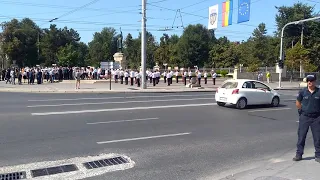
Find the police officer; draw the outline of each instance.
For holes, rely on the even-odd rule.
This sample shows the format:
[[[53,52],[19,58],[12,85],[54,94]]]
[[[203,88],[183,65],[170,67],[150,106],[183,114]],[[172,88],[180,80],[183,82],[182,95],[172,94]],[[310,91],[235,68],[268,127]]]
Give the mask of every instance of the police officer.
[[[299,119],[298,138],[296,155],[293,159],[294,161],[298,161],[302,160],[302,156],[304,152],[305,141],[310,126],[312,133],[314,142],[315,150],[315,161],[320,163],[320,91],[318,87],[316,87],[316,78],[312,75],[308,75],[306,78],[307,83],[307,87],[303,89],[299,92],[297,96],[296,105],[298,109],[299,115]]]

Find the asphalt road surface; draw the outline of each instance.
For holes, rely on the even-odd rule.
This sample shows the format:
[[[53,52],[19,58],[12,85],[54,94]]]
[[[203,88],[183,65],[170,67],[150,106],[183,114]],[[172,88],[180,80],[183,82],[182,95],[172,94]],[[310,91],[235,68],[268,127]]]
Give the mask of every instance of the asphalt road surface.
[[[251,107],[245,110],[239,110],[228,107],[220,107],[215,105],[214,94],[209,92],[193,93],[101,94],[38,94],[16,93],[0,93],[0,139],[1,144],[0,159],[0,166],[5,166],[42,161],[51,161],[82,156],[95,155],[103,153],[120,153],[128,156],[136,163],[134,167],[128,170],[111,172],[90,179],[115,179],[119,180],[132,179],[164,179],[168,180],[187,179],[198,179],[202,178],[215,179],[219,173],[228,171],[241,167],[249,166],[254,163],[278,157],[287,152],[295,153],[296,133],[298,116],[294,106],[295,92],[287,91],[282,91],[282,104],[279,108],[257,107]],[[308,142],[308,146],[312,148],[312,143]]]

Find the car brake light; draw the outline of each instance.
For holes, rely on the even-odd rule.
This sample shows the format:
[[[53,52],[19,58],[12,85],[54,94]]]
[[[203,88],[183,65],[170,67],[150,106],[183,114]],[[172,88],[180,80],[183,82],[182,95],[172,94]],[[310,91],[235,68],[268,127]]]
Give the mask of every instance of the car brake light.
[[[239,94],[239,89],[236,89],[232,91],[232,94]]]

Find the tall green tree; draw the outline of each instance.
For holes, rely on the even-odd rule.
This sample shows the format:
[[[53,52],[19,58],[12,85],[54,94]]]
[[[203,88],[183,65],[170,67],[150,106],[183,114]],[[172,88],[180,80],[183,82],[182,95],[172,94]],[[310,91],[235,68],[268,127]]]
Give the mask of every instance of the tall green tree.
[[[2,45],[3,51],[8,57],[11,62],[16,61],[17,66],[31,66],[41,63],[37,61],[37,35],[40,30],[38,26],[29,18],[25,18],[20,21],[16,19],[14,19],[8,22],[1,23],[2,29],[2,33],[0,34],[3,40]]]
[[[179,66],[182,67],[191,67],[195,65],[200,66],[198,67],[203,67],[206,61],[208,61],[209,57],[209,44],[210,34],[207,28],[200,24],[196,24],[198,25],[190,25],[186,27],[177,45],[177,53],[179,57]]]
[[[93,39],[89,44],[89,51],[91,60],[89,65],[93,65],[97,66],[99,65],[101,61],[113,61],[113,56],[116,52],[116,45],[114,41],[115,41],[116,31],[114,28],[108,27],[109,28],[104,28],[101,32],[97,32],[93,35]]]

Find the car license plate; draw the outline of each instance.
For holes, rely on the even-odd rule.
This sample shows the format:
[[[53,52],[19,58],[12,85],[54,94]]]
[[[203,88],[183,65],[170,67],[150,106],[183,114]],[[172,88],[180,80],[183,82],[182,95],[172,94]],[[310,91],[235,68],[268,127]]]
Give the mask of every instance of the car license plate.
[[[220,100],[223,101],[227,101],[227,98],[225,97],[220,97]]]

